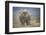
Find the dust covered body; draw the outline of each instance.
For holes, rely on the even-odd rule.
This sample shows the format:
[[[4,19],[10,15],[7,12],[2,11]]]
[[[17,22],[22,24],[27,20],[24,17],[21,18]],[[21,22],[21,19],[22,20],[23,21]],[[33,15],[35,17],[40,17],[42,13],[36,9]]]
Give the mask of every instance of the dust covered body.
[[[27,13],[29,12],[25,12],[21,13],[21,15],[19,17],[21,24],[23,24],[24,26],[25,22],[28,26],[30,24],[31,16]]]

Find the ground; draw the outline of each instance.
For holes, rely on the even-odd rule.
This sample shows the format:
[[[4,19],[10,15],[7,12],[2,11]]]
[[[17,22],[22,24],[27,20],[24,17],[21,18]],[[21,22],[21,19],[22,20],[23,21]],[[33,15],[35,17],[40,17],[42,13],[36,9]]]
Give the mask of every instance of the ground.
[[[26,27],[40,27],[40,17],[38,16],[32,16],[31,20],[29,25],[26,25],[26,22],[23,26],[20,22],[21,21],[17,21],[17,19],[13,21],[13,28],[17,28]]]

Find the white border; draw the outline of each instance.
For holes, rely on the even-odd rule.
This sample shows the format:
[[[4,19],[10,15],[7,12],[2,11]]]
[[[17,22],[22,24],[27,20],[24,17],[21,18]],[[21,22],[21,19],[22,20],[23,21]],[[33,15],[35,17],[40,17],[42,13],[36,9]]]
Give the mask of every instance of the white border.
[[[10,3],[9,6],[9,31],[11,32],[15,32],[26,31],[32,31],[43,30],[43,5],[39,5],[29,4],[24,4],[14,3]],[[12,14],[13,16],[13,11],[12,7],[31,7],[40,8],[40,22],[41,20],[40,24],[41,22],[40,27],[36,27],[24,28],[13,28],[13,18]]]

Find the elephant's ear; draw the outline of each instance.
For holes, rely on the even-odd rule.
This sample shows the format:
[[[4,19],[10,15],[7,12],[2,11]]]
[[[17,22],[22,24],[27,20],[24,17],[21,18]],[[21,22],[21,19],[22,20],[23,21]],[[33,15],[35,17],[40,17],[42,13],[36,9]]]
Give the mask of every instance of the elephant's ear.
[[[28,15],[32,16],[32,13],[28,12]]]
[[[33,19],[32,18],[32,14],[30,12],[29,14],[29,20]]]

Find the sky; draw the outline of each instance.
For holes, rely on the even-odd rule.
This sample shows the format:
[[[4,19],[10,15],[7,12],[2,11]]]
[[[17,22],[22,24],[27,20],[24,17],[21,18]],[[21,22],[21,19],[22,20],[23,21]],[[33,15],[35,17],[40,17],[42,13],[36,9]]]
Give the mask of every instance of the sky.
[[[33,15],[31,16],[40,16],[40,8],[36,8],[26,7],[13,7],[13,14],[16,15],[17,13],[18,12],[22,9],[27,9],[29,11],[31,11],[29,12]]]

